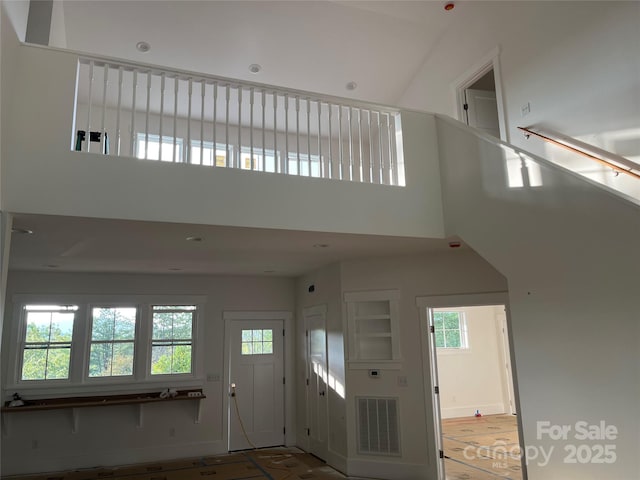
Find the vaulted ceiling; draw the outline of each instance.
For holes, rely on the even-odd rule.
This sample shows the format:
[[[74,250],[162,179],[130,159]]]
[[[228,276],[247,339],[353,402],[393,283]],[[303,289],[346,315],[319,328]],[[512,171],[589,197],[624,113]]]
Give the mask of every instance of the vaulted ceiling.
[[[62,0],[62,15],[54,16],[55,27],[60,33],[53,36],[61,46],[80,51],[215,75],[387,104],[396,103],[444,32],[465,10],[464,2],[451,11],[444,10],[444,1],[201,1],[179,0],[164,1]],[[147,53],[140,53],[135,46],[143,40],[152,47]],[[249,71],[250,64],[259,64],[263,69],[256,75]],[[347,90],[349,81],[357,84],[356,90]]]

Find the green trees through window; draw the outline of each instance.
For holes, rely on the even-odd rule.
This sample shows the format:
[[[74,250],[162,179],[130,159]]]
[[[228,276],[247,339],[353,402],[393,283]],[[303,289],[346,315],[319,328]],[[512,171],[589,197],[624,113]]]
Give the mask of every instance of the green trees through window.
[[[194,358],[196,305],[91,305],[81,302],[77,305],[47,305],[21,304],[21,323],[18,352],[14,359],[16,376],[9,382],[32,381],[54,381],[67,380],[70,385],[82,383],[89,379],[121,378],[123,382],[146,380],[155,375],[190,375],[194,373]],[[87,324],[85,337],[84,323],[85,319]],[[74,326],[78,330],[74,338]],[[145,360],[138,355],[148,356]]]
[[[191,373],[192,369],[193,317],[195,306],[153,306],[153,315],[152,354],[151,372],[153,375],[164,374],[182,374]]]
[[[449,348],[456,349],[467,348],[467,338],[465,325],[461,312],[445,311],[433,312],[435,336],[435,343],[437,348]]]
[[[36,380],[65,379],[69,378],[71,345],[73,334],[76,306],[50,306],[28,305],[25,310],[26,329],[22,363],[22,380]]]
[[[92,331],[89,361],[89,377],[127,376],[133,375],[134,355],[134,345],[136,326],[136,315],[137,309],[133,307],[97,307],[92,309]]]

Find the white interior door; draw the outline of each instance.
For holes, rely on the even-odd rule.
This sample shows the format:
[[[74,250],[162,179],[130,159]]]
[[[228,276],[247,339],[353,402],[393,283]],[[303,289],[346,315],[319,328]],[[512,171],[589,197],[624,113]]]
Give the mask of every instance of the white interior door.
[[[500,132],[496,93],[491,91],[469,89],[465,89],[465,96],[467,120],[468,125],[472,127],[477,128],[500,139]]]
[[[318,306],[305,309],[304,314],[307,336],[307,362],[308,370],[307,377],[308,381],[307,396],[309,451],[322,459],[326,459],[328,447],[327,435],[328,431],[328,390],[327,385],[328,377],[326,331],[326,306]]]
[[[283,320],[233,320],[231,324],[229,352],[229,386],[230,390],[229,413],[229,451],[283,445],[285,441],[284,430],[284,357]]]

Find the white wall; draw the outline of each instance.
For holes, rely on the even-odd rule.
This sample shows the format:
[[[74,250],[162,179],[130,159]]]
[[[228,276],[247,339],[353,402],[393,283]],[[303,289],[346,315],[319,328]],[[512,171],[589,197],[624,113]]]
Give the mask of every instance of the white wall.
[[[559,2],[481,2],[460,3],[451,14],[458,17],[433,50],[399,101],[399,105],[456,116],[452,84],[466,74],[480,59],[499,46],[502,83],[510,141],[537,154],[544,153],[544,142],[540,140],[525,140],[515,127],[540,124],[625,156],[631,156],[632,152],[622,150],[624,145],[607,142],[607,136],[628,130],[636,150],[640,150],[640,64],[640,32],[638,25],[640,14],[640,3],[615,1]],[[520,108],[528,102],[532,112],[523,119]]]
[[[466,318],[469,349],[437,349],[438,380],[440,389],[440,405],[442,418],[472,417],[477,409],[484,415],[505,413],[509,406],[504,404],[506,384],[504,386],[504,364],[501,360],[502,339],[500,335],[501,321],[497,316],[497,306],[478,306],[435,309],[435,311],[452,311],[461,312]]]
[[[136,428],[137,414],[134,406],[82,409],[79,413],[79,433],[72,434],[70,412],[62,410],[13,414],[10,420],[9,435],[3,438],[2,459],[2,474],[9,474],[132,463],[226,452],[227,445],[223,435],[223,396],[226,391],[220,380],[203,381],[202,387],[207,397],[204,401],[201,424],[194,424],[194,405],[190,402],[177,402],[169,405],[149,405],[145,407],[143,428]],[[205,374],[223,379],[224,325],[221,313],[226,310],[251,310],[294,311],[295,303],[294,279],[285,278],[161,275],[76,274],[11,272],[9,277],[7,310],[5,333],[13,326],[11,296],[18,293],[147,294],[178,294],[206,296],[205,315]],[[6,376],[9,335],[5,335],[2,351],[3,387]],[[3,390],[3,401],[14,392]],[[176,433],[175,437],[169,437],[169,430],[173,427]]]
[[[640,326],[637,302],[637,285],[640,257],[634,248],[640,241],[640,210],[637,206],[543,160],[537,161],[542,170],[542,186],[510,189],[505,175],[506,149],[475,135],[468,127],[438,117],[437,122],[442,168],[445,214],[448,232],[458,234],[508,278],[515,369],[520,395],[519,415],[523,424],[525,444],[532,449],[555,449],[547,466],[534,459],[529,460],[529,479],[547,480],[571,478],[628,480],[639,476],[640,418],[637,412],[640,395]],[[568,445],[585,445],[589,452],[598,444],[613,444],[617,457],[615,463],[570,463],[566,461]],[[575,439],[575,424],[580,421],[597,426],[602,421],[619,429],[617,438],[597,441]],[[553,440],[537,431],[538,421],[572,427],[567,440]]]
[[[2,7],[10,22],[13,35],[17,37],[20,42],[24,42],[26,34],[28,17],[30,2],[23,0],[4,0],[2,3]]]
[[[438,237],[443,235],[437,152],[432,116],[407,113],[403,118],[407,184],[404,188],[232,170],[146,162],[69,151],[77,57],[71,54],[35,47],[21,46],[18,59],[19,81],[11,93],[14,101],[7,137],[11,139],[6,150],[3,193],[7,211],[15,212],[197,223],[353,233],[389,234],[416,237]],[[173,194],[179,186],[181,194]],[[341,215],[326,214],[339,211]]]
[[[425,412],[432,409],[432,397],[425,398],[425,381],[429,382],[429,371],[423,371],[421,336],[426,334],[426,326],[421,324],[416,300],[418,296],[474,293],[492,291],[505,291],[507,287],[504,278],[486,262],[472,251],[460,249],[419,256],[397,256],[385,258],[350,261],[342,263],[342,292],[398,289],[400,293],[400,352],[402,360],[400,369],[381,369],[381,377],[373,379],[368,376],[368,370],[358,369],[346,369],[347,398],[347,426],[350,475],[390,479],[435,478],[436,471],[433,417]],[[396,396],[400,398],[401,434],[402,457],[375,457],[357,454],[356,431],[355,396]],[[407,386],[400,386],[398,376],[407,377]]]

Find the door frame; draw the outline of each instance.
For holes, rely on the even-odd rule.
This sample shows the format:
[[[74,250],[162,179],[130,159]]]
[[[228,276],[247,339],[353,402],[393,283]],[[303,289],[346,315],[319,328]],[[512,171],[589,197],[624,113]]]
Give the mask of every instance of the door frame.
[[[432,338],[429,334],[429,327],[432,323],[430,311],[434,308],[484,306],[491,305],[504,305],[507,325],[511,327],[508,291],[473,294],[467,294],[436,296],[416,296],[416,304],[419,310],[421,331],[424,334],[420,334],[423,363],[423,379],[425,400],[431,398],[431,402],[425,401],[425,410],[426,418],[433,418],[435,438],[428,441],[429,446],[434,439],[436,444],[428,456],[434,453],[437,467],[437,479],[445,480],[444,459],[439,457],[439,452],[443,450],[441,427],[441,415],[439,401],[439,395],[434,392],[437,384],[437,364],[435,348],[430,345]],[[517,411],[521,412],[519,397],[511,328],[507,329],[511,364],[515,406]],[[522,425],[522,417],[518,415],[517,420],[520,448],[524,452],[524,439]],[[528,479],[524,454],[521,459],[521,467],[524,480]],[[434,408],[429,412],[430,405]]]
[[[507,126],[507,118],[504,104],[500,62],[500,47],[497,46],[474,64],[463,74],[452,83],[452,87],[457,119],[466,124],[464,107],[465,101],[465,90],[471,87],[474,83],[491,70],[494,72],[495,88],[500,136],[501,141],[509,142],[510,135]]]
[[[284,339],[284,375],[286,380],[284,387],[284,400],[285,446],[295,445],[296,441],[295,419],[296,417],[295,390],[294,353],[293,314],[287,311],[223,311],[224,329],[224,351],[223,368],[224,372],[222,389],[223,401],[223,417],[222,421],[223,431],[223,440],[228,452],[229,440],[231,404],[230,399],[230,352],[231,328],[232,322],[240,320],[282,320],[285,332]]]
[[[308,316],[317,315],[324,315],[325,339],[325,369],[328,375],[328,366],[329,362],[328,353],[328,339],[326,326],[327,322],[327,318],[328,307],[326,303],[304,308],[303,313],[304,328],[307,333],[305,336],[305,361],[306,365],[305,376],[307,380],[310,378],[311,366],[309,361],[310,355],[310,338],[308,335]],[[308,384],[305,387],[306,416],[307,428],[310,424],[310,410],[309,405],[310,401]],[[325,449],[325,456],[328,457],[329,447],[329,425],[327,425],[327,435]],[[325,402],[326,417],[328,422],[329,416],[329,403],[328,398]],[[307,435],[306,442],[307,451],[311,449],[311,440]],[[326,458],[321,458],[326,462]]]

